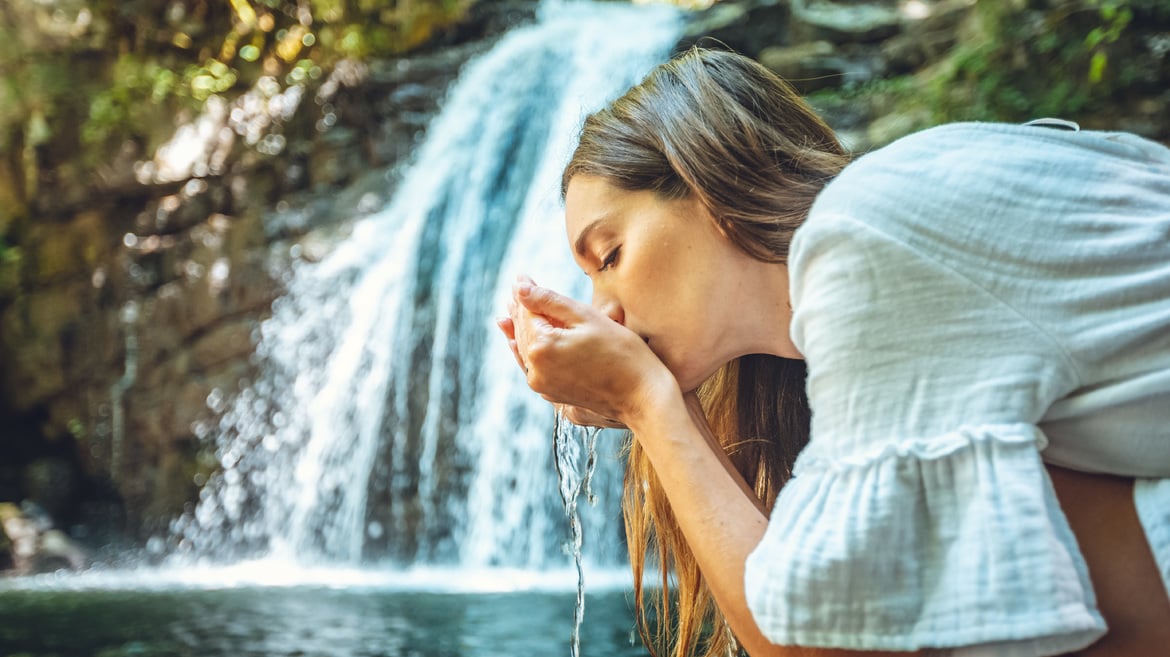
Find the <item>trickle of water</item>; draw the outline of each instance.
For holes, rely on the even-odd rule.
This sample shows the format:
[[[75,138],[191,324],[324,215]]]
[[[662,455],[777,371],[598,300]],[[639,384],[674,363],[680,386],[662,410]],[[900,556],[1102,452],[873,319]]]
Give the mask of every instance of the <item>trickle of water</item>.
[[[580,629],[584,615],[584,575],[582,551],[583,533],[577,505],[583,492],[590,505],[597,503],[591,485],[596,463],[596,441],[601,429],[590,427],[578,427],[567,420],[558,410],[555,415],[553,436],[554,440],[554,465],[557,473],[558,489],[570,526],[570,541],[568,546],[571,550],[578,577],[577,593],[573,629],[571,639],[571,657],[580,657]],[[581,464],[583,451],[585,459],[584,468]]]

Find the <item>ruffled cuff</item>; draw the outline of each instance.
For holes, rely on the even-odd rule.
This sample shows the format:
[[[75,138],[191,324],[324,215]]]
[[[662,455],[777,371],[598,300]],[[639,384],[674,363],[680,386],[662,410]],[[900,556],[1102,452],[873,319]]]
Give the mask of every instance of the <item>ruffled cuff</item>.
[[[1134,501],[1136,510],[1164,584],[1170,596],[1170,479],[1137,479],[1134,488]]]
[[[823,451],[808,450],[798,461],[794,477],[782,490],[765,536],[747,561],[745,584],[749,606],[763,634],[776,644],[878,650],[987,646],[995,655],[1029,657],[1077,651],[1105,633],[1085,564],[1036,450],[1043,436],[1032,424],[968,426],[945,435],[884,447],[867,454],[825,456]]]

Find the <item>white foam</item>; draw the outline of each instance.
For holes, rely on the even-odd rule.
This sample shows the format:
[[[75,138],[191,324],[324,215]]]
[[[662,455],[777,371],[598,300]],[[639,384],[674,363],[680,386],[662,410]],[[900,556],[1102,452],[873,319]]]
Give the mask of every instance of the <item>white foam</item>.
[[[318,587],[359,590],[452,593],[575,592],[577,587],[577,571],[573,568],[540,571],[509,568],[468,569],[464,568],[414,567],[403,570],[387,568],[314,568],[279,560],[259,560],[224,566],[196,566],[153,569],[113,570],[95,569],[78,573],[60,571],[56,573],[0,580],[0,591],[73,591],[86,590],[153,591],[182,589],[201,590],[222,590],[248,588]],[[589,593],[616,591],[632,588],[632,577],[627,569],[604,568],[590,569],[584,572]]]

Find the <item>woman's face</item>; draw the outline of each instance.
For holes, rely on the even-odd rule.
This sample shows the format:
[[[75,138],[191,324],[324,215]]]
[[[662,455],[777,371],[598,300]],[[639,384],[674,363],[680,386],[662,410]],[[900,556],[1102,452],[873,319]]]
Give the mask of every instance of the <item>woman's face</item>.
[[[579,174],[571,179],[566,194],[566,227],[574,257],[593,283],[593,306],[641,336],[677,378],[684,391],[694,389],[721,365],[745,353],[772,352],[776,334],[787,344],[787,324],[762,327],[759,321],[777,301],[787,308],[787,281],[785,268],[755,260],[733,245],[717,227],[709,212],[693,197],[666,201],[651,191],[626,191],[611,184],[604,178]],[[762,293],[783,296],[779,299],[760,299]],[[775,281],[777,269],[783,270],[783,281]]]

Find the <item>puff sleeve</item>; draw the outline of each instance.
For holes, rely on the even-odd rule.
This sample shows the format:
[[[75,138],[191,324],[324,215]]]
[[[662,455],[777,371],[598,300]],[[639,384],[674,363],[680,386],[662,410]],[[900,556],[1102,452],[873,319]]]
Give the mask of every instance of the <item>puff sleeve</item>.
[[[765,537],[748,559],[745,584],[748,603],[762,632],[776,644],[877,650],[978,647],[982,654],[1030,657],[1075,651],[1105,632],[1082,556],[1060,509],[1039,454],[1047,442],[1038,424],[1048,406],[1077,385],[1076,366],[1057,340],[979,277],[876,226],[843,214],[821,213],[798,231],[789,263],[794,314],[791,334],[809,367],[808,393],[813,412],[812,437],[776,503]]]

